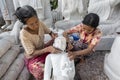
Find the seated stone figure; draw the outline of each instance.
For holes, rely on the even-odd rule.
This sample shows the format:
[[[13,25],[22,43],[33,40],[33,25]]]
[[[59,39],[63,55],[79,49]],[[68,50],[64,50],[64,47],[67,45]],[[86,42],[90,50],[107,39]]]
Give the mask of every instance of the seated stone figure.
[[[116,38],[112,46],[111,51],[110,53],[105,55],[104,68],[106,74],[109,78],[109,80],[120,80],[120,62],[119,64],[120,58],[120,46],[119,48],[120,42],[120,36],[116,37]]]
[[[10,31],[13,27],[16,20],[15,16],[13,16],[14,12],[15,12],[13,2],[13,0],[0,0],[0,7],[3,17],[5,21],[5,25],[4,25],[0,28],[5,29],[9,29]]]
[[[52,25],[52,17],[50,9],[51,11],[50,7],[50,3],[49,0],[13,0],[15,8],[16,9],[19,7],[21,7],[25,5],[29,5],[33,7],[33,9],[34,7],[36,11],[41,22],[42,20],[43,22],[44,23],[49,27],[53,26]],[[12,31],[11,30],[11,35],[14,35],[16,40],[16,44],[20,43],[19,42],[19,38],[18,40],[19,36],[20,28],[22,28],[23,24],[19,21],[16,21],[16,22]]]
[[[56,38],[53,44],[54,47],[62,51],[63,52],[55,54],[53,53],[49,54],[46,58],[45,67],[44,76],[44,80],[51,80],[51,71],[52,73],[51,69],[53,68],[53,77],[54,79],[52,80],[74,80],[75,70],[74,63],[73,59],[71,62],[67,56],[67,53],[65,52],[66,48],[66,41],[65,37],[61,36],[60,36]]]
[[[99,15],[100,17],[100,27],[103,33],[103,35],[110,35],[115,33],[116,29],[120,26],[119,21],[120,23],[120,0],[90,0],[89,2],[88,13],[95,13]]]
[[[80,23],[83,18],[87,13],[87,4],[86,6],[87,0],[61,0],[61,12],[64,19],[65,20],[57,21],[55,24],[55,28],[57,28],[65,30],[74,26]]]

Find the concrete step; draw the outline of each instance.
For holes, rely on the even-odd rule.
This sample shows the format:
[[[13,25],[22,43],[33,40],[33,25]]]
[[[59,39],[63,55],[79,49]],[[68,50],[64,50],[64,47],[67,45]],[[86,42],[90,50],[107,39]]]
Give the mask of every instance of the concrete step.
[[[26,65],[18,77],[18,79],[16,80],[29,80],[30,76],[31,76],[29,72],[26,67]]]
[[[17,78],[20,74],[24,67],[24,58],[23,54],[20,54],[10,67],[3,77],[2,76],[1,80],[16,80]]]
[[[14,44],[13,40],[10,36],[8,37],[7,37],[0,39],[0,47],[1,45],[0,50],[0,58],[11,48]]]
[[[20,46],[16,45],[14,46],[9,50],[7,52],[1,59],[0,57],[0,78],[3,76],[9,67],[15,59],[17,56],[20,50],[19,51],[19,47]]]
[[[105,36],[101,38],[100,42],[98,44],[95,48],[95,50],[100,51],[112,50],[111,49],[112,45],[114,41],[115,37],[114,35],[108,35],[110,36]]]

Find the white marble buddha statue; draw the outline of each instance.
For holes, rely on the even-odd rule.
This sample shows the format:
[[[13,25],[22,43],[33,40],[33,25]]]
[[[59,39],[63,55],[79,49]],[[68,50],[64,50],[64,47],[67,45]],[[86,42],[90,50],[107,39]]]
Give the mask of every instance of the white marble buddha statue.
[[[95,13],[99,15],[100,17],[100,27],[103,32],[103,35],[109,35],[114,34],[114,33],[116,30],[120,25],[119,26],[120,18],[120,0],[90,0],[89,2],[88,13]]]
[[[87,5],[83,5],[87,3],[87,1],[85,0],[61,0],[61,9],[62,15],[64,18],[64,20],[58,21],[55,23],[55,27],[57,28],[64,29],[65,30],[74,26],[80,23],[85,15],[86,15],[87,11]]]
[[[65,37],[61,36],[60,36],[56,38],[53,45],[54,47],[61,50],[63,52],[59,53],[55,53],[57,54],[53,53],[49,54],[46,58],[45,66],[44,71],[44,80],[74,80],[75,72],[74,61],[72,60],[71,62],[67,56],[67,53],[65,52],[66,48],[66,41]],[[51,71],[53,67],[53,79],[51,79]]]
[[[104,65],[104,69],[106,74],[110,80],[120,80],[120,62],[119,64],[120,58],[120,45],[119,47],[120,43],[120,36],[117,36],[112,46],[111,51],[110,53],[105,55]]]
[[[5,21],[5,25],[4,25],[0,28],[4,29],[8,29],[11,30],[13,27],[16,20],[15,16],[13,15],[15,11],[13,3],[13,0],[0,0],[0,7],[3,17]]]

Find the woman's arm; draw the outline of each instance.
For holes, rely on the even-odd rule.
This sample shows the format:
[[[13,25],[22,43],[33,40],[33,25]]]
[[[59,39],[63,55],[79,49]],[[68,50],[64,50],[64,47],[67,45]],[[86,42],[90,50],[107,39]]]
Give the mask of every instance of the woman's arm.
[[[28,55],[28,58],[31,58],[36,56],[41,55],[48,52],[53,53],[58,53],[62,51],[56,49],[52,46],[50,46],[43,49],[35,50],[34,51],[32,54]]]
[[[67,31],[63,32],[63,34],[64,38],[65,36],[67,43],[69,40],[69,36],[68,38],[69,33],[70,32]]]
[[[68,34],[69,35],[73,33],[80,33],[81,29],[81,25],[80,24],[76,26],[75,26],[70,29],[63,32],[63,36],[67,38],[66,39],[68,42],[69,40]]]
[[[57,34],[51,31],[44,23],[40,22],[43,27],[43,29],[45,33],[45,34],[49,34],[53,39],[58,36],[57,35]]]
[[[77,56],[91,54],[89,53],[93,52],[93,48],[96,46],[92,45],[90,46],[86,49],[77,51],[69,52],[68,56],[70,59],[71,60],[75,59]]]
[[[58,38],[58,34],[51,31],[49,34],[54,40],[57,36]]]
[[[42,50],[33,50],[35,51],[31,54],[27,56],[30,58],[34,57],[40,55],[41,55],[45,53],[46,53],[45,49],[40,49]]]

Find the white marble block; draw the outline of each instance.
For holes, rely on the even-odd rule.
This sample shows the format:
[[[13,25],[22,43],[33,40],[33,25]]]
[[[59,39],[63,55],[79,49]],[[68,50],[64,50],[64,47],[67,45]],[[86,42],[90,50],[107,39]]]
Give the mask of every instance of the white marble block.
[[[106,74],[109,78],[111,80],[120,80],[120,62],[119,64],[120,58],[120,36],[116,37],[116,38],[112,46],[111,51],[109,54],[106,54],[104,64],[104,69]]]

